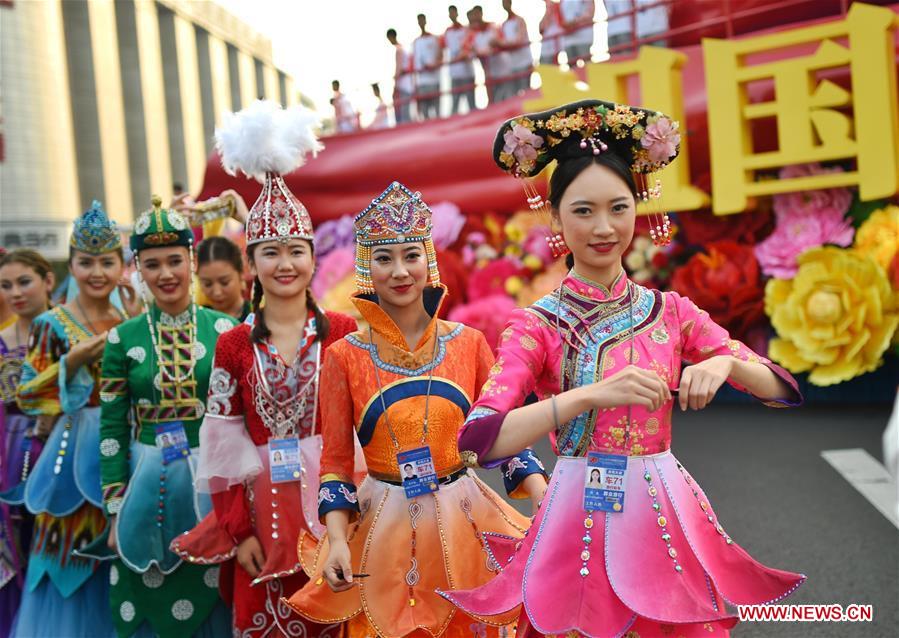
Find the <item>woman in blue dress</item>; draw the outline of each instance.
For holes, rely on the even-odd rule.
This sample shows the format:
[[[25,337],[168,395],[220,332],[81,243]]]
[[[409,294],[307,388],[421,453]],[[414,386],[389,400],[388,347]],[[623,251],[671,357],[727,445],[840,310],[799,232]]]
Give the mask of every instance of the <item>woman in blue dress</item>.
[[[121,283],[124,266],[121,237],[97,201],[75,224],[70,244],[69,270],[79,290],[65,305],[57,306],[34,319],[17,400],[24,413],[56,420],[43,453],[24,485],[24,505],[36,519],[22,601],[13,630],[14,636],[58,636],[63,629],[68,637],[115,635],[108,607],[109,565],[94,558],[72,553],[84,549],[105,531],[107,522],[103,512],[99,470],[99,393],[100,361],[108,330],[122,322],[127,316],[110,301],[110,296]],[[126,288],[122,297],[133,313],[139,311],[133,290]]]

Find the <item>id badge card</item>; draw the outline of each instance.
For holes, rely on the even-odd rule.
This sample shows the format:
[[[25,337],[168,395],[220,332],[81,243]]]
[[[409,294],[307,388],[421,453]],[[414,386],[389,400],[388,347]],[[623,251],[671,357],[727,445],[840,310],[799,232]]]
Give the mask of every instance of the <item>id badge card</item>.
[[[438,480],[429,446],[424,446],[397,453],[397,459],[400,475],[406,498],[410,499],[420,495],[432,493],[438,491]]]
[[[627,456],[594,452],[589,452],[587,458],[584,494],[583,501],[584,509],[588,511],[599,511],[615,513],[622,512],[624,508],[625,486],[625,479],[627,467]]]
[[[161,449],[164,463],[168,464],[179,459],[187,458],[190,454],[190,449],[182,421],[174,421],[158,424],[156,428],[156,446]]]
[[[302,468],[299,444],[299,440],[295,437],[269,439],[268,448],[270,471],[270,478],[272,483],[280,483],[296,481],[300,480]]]

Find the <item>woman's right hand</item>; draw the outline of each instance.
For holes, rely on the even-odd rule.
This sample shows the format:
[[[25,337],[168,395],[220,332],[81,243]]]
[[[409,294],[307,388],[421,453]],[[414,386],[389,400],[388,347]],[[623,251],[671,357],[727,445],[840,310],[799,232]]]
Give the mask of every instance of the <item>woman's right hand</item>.
[[[671,400],[671,393],[666,383],[655,371],[643,369],[633,365],[629,365],[618,373],[593,384],[591,394],[595,408],[609,408],[630,405],[637,405],[645,407],[650,411],[657,411],[666,402]]]
[[[323,569],[323,575],[332,591],[339,592],[350,589],[353,585],[353,580],[351,564],[351,553],[348,544],[345,540],[331,542],[328,556]]]
[[[114,552],[118,553],[117,537],[116,524],[116,516],[111,516],[108,521],[109,529],[109,534],[107,540],[107,544],[108,548]]]
[[[256,537],[251,535],[242,541],[238,546],[236,558],[241,567],[252,577],[255,578],[259,575],[265,562],[264,552],[259,541]]]

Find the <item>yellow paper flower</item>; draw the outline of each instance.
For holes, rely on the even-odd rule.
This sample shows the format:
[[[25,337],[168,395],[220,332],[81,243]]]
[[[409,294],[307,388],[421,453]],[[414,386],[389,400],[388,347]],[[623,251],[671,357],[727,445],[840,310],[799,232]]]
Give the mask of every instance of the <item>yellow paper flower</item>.
[[[899,207],[890,205],[875,211],[868,218],[860,227],[855,236],[854,249],[863,254],[870,256],[886,270],[899,249]]]
[[[809,382],[821,386],[836,384],[874,370],[882,363],[882,357],[899,322],[899,300],[891,288],[883,270],[871,259],[854,252],[833,247],[825,247],[806,251],[798,259],[799,268],[793,280],[771,279],[766,286],[765,309],[779,337],[770,342],[769,356],[792,372],[810,372]]]
[[[321,307],[326,308],[332,311],[344,313],[354,317],[361,326],[362,318],[355,306],[351,301],[351,295],[356,291],[354,273],[350,272],[341,280],[329,289],[320,302]]]
[[[543,269],[543,262],[537,255],[529,254],[523,258],[523,264],[529,269],[534,272],[537,272]]]
[[[523,281],[520,277],[516,276],[511,276],[506,280],[505,285],[505,289],[507,293],[511,296],[515,297],[522,289],[524,285]]]

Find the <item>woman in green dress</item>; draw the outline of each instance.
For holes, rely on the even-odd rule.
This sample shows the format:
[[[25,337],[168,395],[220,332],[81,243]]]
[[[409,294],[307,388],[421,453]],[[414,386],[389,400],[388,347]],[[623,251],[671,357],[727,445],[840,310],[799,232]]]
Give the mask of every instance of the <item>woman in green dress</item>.
[[[100,454],[104,506],[112,519],[107,546],[119,555],[110,570],[112,614],[119,637],[153,635],[165,638],[228,636],[231,632],[228,611],[218,596],[218,568],[186,564],[168,549],[173,538],[194,527],[211,506],[194,492],[193,477],[198,457],[199,434],[217,337],[237,323],[230,316],[198,306],[192,297],[193,235],[184,217],[178,212],[161,208],[161,199],[154,197],[153,208],[138,217],[130,242],[142,282],[153,297],[147,311],[109,331],[102,364]]]

